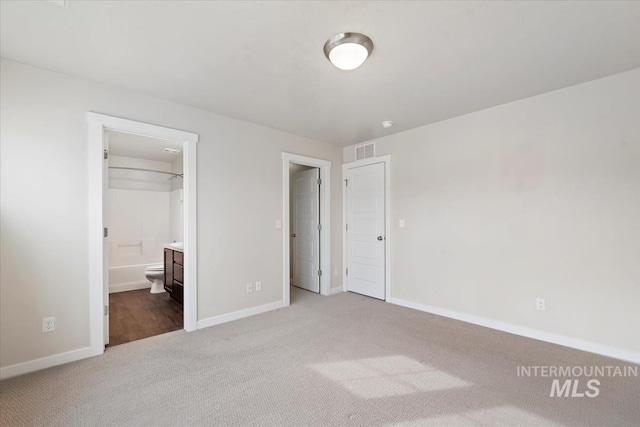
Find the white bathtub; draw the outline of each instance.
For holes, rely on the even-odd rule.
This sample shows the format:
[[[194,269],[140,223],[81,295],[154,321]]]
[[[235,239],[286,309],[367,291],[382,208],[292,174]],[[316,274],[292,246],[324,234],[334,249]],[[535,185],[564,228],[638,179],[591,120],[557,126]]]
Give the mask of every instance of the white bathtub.
[[[144,272],[145,268],[150,265],[161,263],[163,261],[159,261],[155,263],[131,265],[112,267],[109,268],[109,293],[113,293],[140,289],[151,288],[151,283],[146,278]]]

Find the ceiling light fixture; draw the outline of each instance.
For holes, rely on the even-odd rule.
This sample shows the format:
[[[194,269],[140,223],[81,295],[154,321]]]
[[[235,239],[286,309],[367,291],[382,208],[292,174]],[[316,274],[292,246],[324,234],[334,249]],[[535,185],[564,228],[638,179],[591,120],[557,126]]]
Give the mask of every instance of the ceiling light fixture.
[[[325,55],[333,65],[342,70],[353,70],[362,65],[371,53],[373,49],[373,43],[371,39],[363,34],[348,32],[335,35],[328,40],[324,46],[324,51]]]
[[[164,148],[164,150],[163,151],[170,154],[179,154],[181,150],[169,148]]]

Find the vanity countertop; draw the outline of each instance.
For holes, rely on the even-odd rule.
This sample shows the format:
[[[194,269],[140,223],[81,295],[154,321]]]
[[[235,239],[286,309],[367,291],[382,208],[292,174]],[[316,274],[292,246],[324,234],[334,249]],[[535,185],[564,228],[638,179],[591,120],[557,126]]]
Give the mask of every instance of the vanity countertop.
[[[169,249],[183,253],[184,253],[184,248],[182,244],[179,245],[179,246],[172,244],[166,244],[165,243],[164,248]]]

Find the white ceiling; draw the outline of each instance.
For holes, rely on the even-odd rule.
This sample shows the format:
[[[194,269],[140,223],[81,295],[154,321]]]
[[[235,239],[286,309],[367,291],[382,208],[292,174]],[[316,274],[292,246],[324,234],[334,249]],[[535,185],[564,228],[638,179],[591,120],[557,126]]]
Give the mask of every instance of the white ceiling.
[[[113,131],[109,131],[109,136],[108,141],[110,154],[118,156],[132,157],[134,158],[167,162],[172,162],[178,159],[182,159],[182,144],[180,143],[153,138]],[[172,154],[163,152],[164,148],[169,148],[181,150],[179,154]]]
[[[640,2],[203,2],[71,1],[68,10],[42,1],[1,2],[1,56],[96,81],[112,84],[237,118],[340,145],[351,144],[639,67],[640,63]],[[343,31],[363,32],[375,41],[373,54],[361,68],[351,72],[339,71],[326,60],[321,47],[330,36]],[[382,120],[395,120],[395,128],[382,129]]]

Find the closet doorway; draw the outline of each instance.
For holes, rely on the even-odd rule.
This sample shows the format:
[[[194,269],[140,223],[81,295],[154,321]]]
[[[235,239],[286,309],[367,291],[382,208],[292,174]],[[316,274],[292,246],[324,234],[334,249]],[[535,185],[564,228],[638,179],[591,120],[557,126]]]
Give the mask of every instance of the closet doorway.
[[[331,290],[331,280],[330,213],[331,161],[287,153],[283,153],[282,174],[283,178],[283,220],[275,223],[283,232],[283,292],[284,306],[290,305],[291,285],[324,295],[329,295]]]
[[[290,163],[290,244],[290,269],[291,285],[300,288],[316,293],[320,293],[320,236],[322,225],[320,218],[320,190],[321,186],[320,169],[308,166]]]

